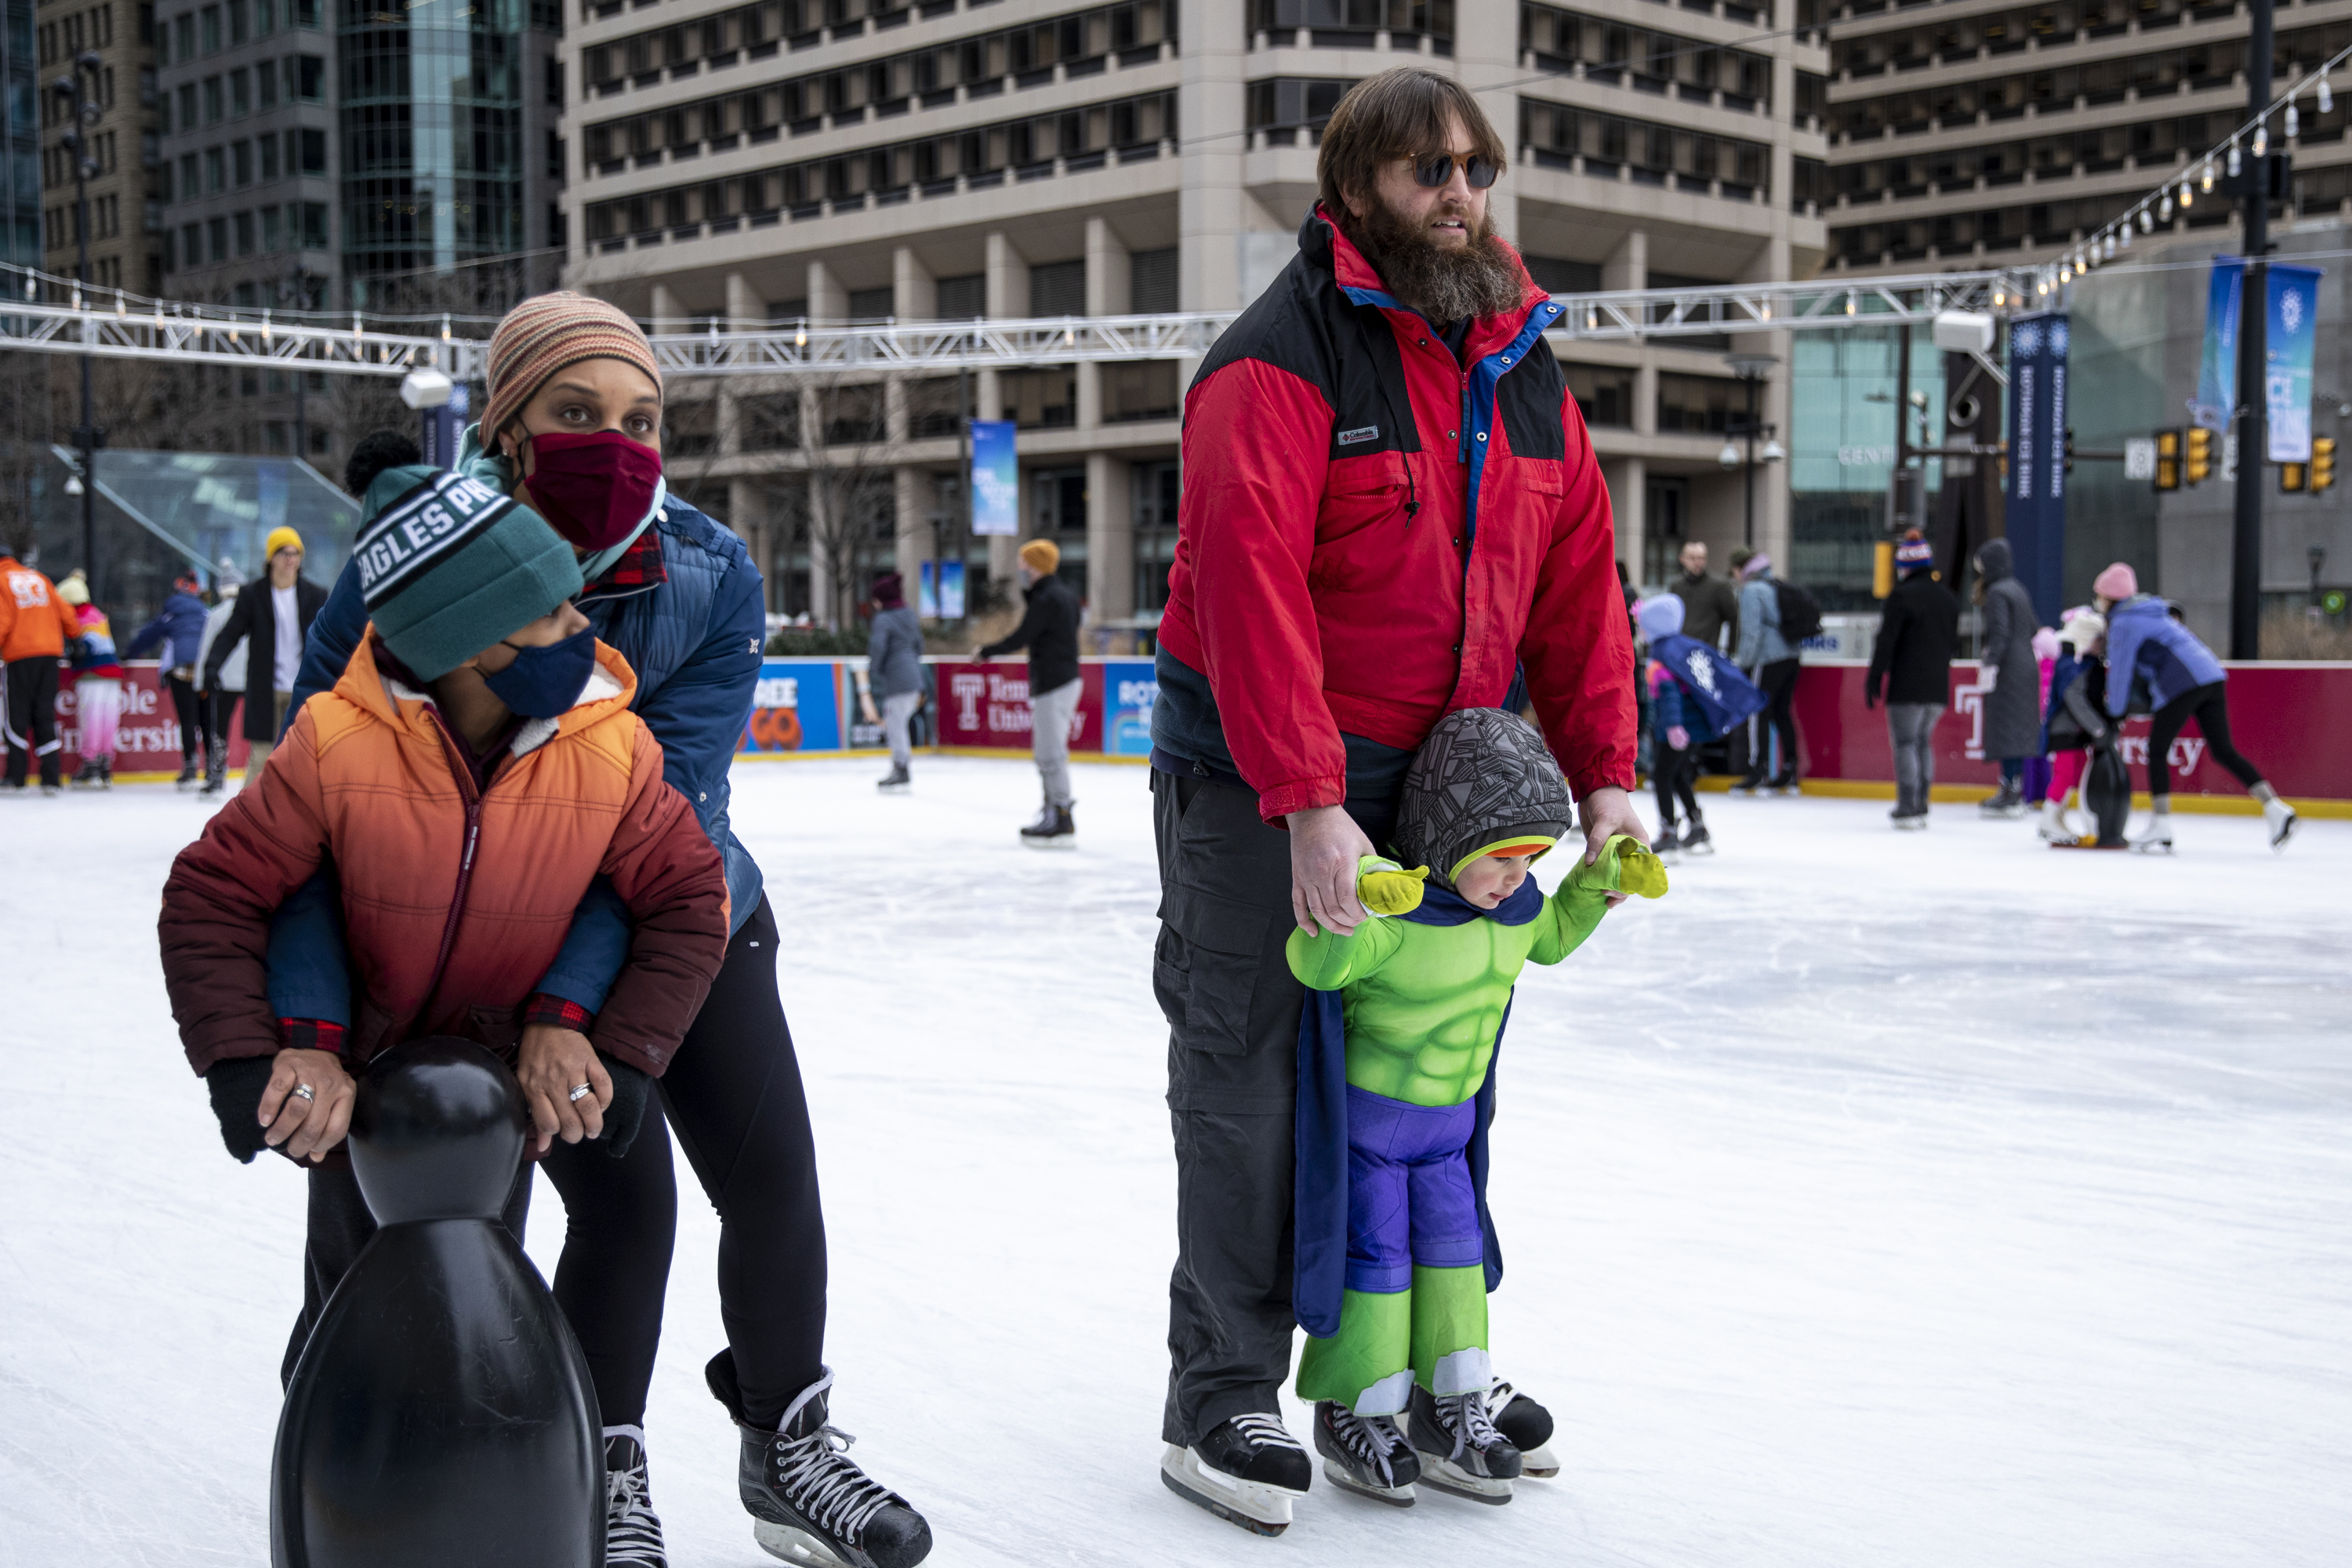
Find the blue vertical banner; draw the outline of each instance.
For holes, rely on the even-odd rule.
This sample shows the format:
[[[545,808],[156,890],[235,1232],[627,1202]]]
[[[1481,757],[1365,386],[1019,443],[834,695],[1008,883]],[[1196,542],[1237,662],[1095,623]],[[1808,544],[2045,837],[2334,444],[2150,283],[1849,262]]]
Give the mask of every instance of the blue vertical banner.
[[[2058,624],[2063,590],[2065,447],[2069,318],[2061,311],[2019,317],[2011,325],[2008,446],[2009,471],[2004,495],[2005,532],[2011,543],[2017,574],[2028,590],[2044,624]]]
[[[965,613],[964,564],[961,561],[921,562],[919,595],[919,616],[928,619],[962,619]]]
[[[2196,393],[2187,405],[2192,424],[2225,436],[2231,427],[2237,402],[2238,327],[2243,266],[2238,258],[2223,258],[2215,261],[2210,279],[2206,323]]]
[[[1019,531],[1018,474],[1014,422],[973,420],[970,423],[971,471],[971,531],[976,535],[1018,536]]]
[[[2267,421],[2267,459],[2272,463],[2309,462],[2311,455],[2311,417],[2318,286],[2322,269],[2273,263],[2267,268],[2267,289],[2265,404]]]

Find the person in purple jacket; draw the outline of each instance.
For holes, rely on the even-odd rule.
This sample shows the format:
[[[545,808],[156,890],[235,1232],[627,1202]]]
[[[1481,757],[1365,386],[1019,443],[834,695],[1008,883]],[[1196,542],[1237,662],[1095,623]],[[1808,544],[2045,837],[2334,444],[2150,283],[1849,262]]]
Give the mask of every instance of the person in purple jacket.
[[[2139,692],[2153,715],[2147,765],[2153,814],[2147,831],[2132,841],[2136,849],[2164,853],[2173,850],[2169,822],[2170,747],[2192,718],[2217,761],[2238,778],[2262,807],[2273,850],[2282,850],[2299,822],[2296,814],[2233,744],[2229,721],[2225,669],[2208,647],[2170,613],[2171,606],[2158,596],[2139,594],[2135,570],[2119,561],[2100,573],[2094,583],[2095,606],[2107,616],[2105,701],[2110,715],[2122,719]]]

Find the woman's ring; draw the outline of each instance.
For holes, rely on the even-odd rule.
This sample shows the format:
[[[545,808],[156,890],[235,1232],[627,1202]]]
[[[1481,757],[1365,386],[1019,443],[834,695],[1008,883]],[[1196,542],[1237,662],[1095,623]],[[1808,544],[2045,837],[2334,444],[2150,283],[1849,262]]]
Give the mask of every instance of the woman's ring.
[[[593,1086],[588,1083],[583,1083],[570,1089],[569,1099],[571,1102],[575,1103],[593,1093]]]
[[[315,1092],[310,1085],[299,1082],[292,1091],[292,1096],[307,1102],[315,1100]]]

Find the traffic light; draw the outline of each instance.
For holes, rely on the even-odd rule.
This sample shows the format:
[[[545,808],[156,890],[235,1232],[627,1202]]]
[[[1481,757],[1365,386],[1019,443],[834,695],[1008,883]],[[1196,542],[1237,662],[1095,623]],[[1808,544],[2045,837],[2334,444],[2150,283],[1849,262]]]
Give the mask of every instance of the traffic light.
[[[2283,493],[2300,493],[2307,489],[2307,465],[2302,462],[2285,461],[2280,464],[2280,488]]]
[[[2313,440],[2307,488],[2314,495],[2331,488],[2335,481],[2333,473],[2336,445],[2335,437],[2315,437]]]
[[[2170,492],[2179,489],[2182,482],[2182,460],[2183,442],[2181,430],[2176,427],[2158,430],[2155,434],[2157,458],[2154,488],[2158,492]]]
[[[2212,432],[2201,426],[2191,426],[2186,432],[2186,457],[2184,479],[2189,486],[2197,486],[2210,477],[2212,469]]]

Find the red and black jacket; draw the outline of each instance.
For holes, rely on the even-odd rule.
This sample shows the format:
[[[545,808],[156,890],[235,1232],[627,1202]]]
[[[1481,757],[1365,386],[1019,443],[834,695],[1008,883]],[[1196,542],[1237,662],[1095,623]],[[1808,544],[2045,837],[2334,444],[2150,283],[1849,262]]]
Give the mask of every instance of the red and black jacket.
[[[1259,795],[1263,819],[1346,801],[1344,732],[1411,751],[1448,710],[1501,704],[1521,664],[1546,737],[1576,795],[1633,784],[1636,738],[1633,647],[1615,567],[1611,503],[1580,412],[1542,336],[1561,310],[1529,279],[1518,309],[1472,322],[1458,359],[1426,320],[1388,295],[1376,271],[1317,207],[1302,226],[1298,256],[1213,348],[1186,396],[1180,531],[1160,640],[1167,654],[1207,677],[1234,771]]]

